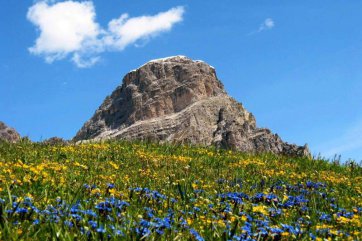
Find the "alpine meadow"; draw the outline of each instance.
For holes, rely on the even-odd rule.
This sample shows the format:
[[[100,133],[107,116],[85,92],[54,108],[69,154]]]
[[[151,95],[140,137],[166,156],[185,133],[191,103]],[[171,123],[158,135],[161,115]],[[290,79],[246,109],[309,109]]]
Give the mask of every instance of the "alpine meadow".
[[[93,144],[70,145],[33,143],[24,140],[16,144],[2,142],[0,148],[1,163],[0,168],[0,203],[1,231],[0,236],[2,240],[202,240],[358,240],[362,238],[362,168],[352,162],[342,165],[319,159],[295,158],[270,154],[256,155],[238,152],[182,145],[162,145],[149,143],[113,141]]]

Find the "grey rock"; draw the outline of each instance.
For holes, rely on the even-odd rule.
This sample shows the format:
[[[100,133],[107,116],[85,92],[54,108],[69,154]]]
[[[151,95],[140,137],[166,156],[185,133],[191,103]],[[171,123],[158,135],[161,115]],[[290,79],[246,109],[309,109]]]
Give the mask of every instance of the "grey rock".
[[[4,140],[10,142],[16,142],[20,140],[20,136],[18,132],[15,129],[8,126],[4,123],[0,121],[0,140]]]
[[[74,137],[74,141],[111,139],[144,140],[151,140],[160,142],[185,143],[210,146],[214,145],[218,147],[250,152],[269,152],[294,156],[310,156],[308,146],[299,146],[283,142],[279,136],[264,128],[257,128],[254,116],[234,99],[227,95],[222,83],[218,79],[214,68],[201,61],[195,61],[183,56],[175,56],[167,58],[150,61],[136,70],[132,71],[125,76],[121,85],[109,96],[105,100],[95,113],[91,119],[87,121]]]
[[[41,142],[44,144],[53,146],[56,145],[66,145],[70,143],[68,141],[63,139],[64,138],[56,137],[52,137],[47,139]]]

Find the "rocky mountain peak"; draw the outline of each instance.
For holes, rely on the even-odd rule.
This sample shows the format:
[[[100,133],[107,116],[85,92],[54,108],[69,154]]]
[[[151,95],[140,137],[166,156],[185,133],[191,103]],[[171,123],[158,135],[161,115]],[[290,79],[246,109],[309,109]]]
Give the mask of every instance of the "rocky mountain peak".
[[[4,140],[10,142],[15,142],[19,140],[20,140],[20,136],[18,132],[15,129],[8,126],[4,123],[0,121],[0,140]]]
[[[172,142],[211,145],[251,152],[271,152],[292,155],[305,155],[309,154],[308,148],[284,143],[278,135],[274,135],[267,129],[257,128],[254,117],[239,102],[228,96],[213,67],[202,61],[194,60],[184,56],[174,56],[165,58],[153,60],[126,74],[121,85],[116,88],[111,95],[106,98],[91,119],[87,121],[74,138],[75,141],[109,139],[107,138],[153,140],[161,142]]]

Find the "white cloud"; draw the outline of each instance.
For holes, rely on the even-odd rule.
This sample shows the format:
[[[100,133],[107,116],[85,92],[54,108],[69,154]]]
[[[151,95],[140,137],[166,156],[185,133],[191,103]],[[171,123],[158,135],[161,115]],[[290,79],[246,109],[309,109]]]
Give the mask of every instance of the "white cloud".
[[[84,57],[80,54],[76,52],[76,53],[73,54],[72,61],[80,68],[87,68],[92,66],[97,63],[100,59],[100,57],[99,56],[89,57]]]
[[[94,6],[91,1],[80,2],[72,1],[56,2],[42,1],[35,4],[29,8],[27,16],[28,20],[34,24],[39,30],[39,36],[36,40],[34,46],[28,49],[34,55],[43,56],[48,63],[65,58],[71,55],[71,59],[77,66],[82,68],[91,66],[98,62],[100,58],[99,54],[105,51],[121,51],[128,46],[140,40],[147,40],[163,32],[170,31],[175,24],[183,20],[184,7],[179,7],[173,8],[165,12],[161,12],[153,16],[143,16],[130,18],[128,14],[122,14],[118,19],[114,19],[109,22],[107,29],[102,29],[96,21],[96,14]]]
[[[87,43],[95,40],[99,34],[100,30],[99,26],[95,21],[95,11],[92,2],[77,2],[69,1],[53,4],[55,5],[50,6],[45,2],[38,2],[29,9],[27,16],[30,21],[40,29],[40,35],[37,39],[34,46],[29,49],[31,53],[44,56],[47,62],[52,62],[66,57],[70,53],[82,50],[87,44]]]
[[[261,24],[259,28],[259,32],[263,31],[264,30],[272,29],[275,25],[274,21],[272,20],[274,19],[268,18],[267,19],[266,18],[262,24]]]
[[[269,30],[275,27],[275,23],[273,19],[271,18],[266,18],[260,25],[258,30],[253,31],[248,34],[249,35],[251,35],[259,33],[265,30]]]
[[[139,17],[129,18],[128,14],[124,14],[120,16],[120,18],[110,21],[108,25],[108,35],[106,39],[105,44],[116,48],[121,50],[125,48],[127,45],[135,43],[137,40],[151,37],[163,32],[171,30],[172,26],[176,23],[182,21],[182,17],[184,12],[184,7],[177,7],[169,10],[170,11],[162,12],[153,16],[143,16]]]

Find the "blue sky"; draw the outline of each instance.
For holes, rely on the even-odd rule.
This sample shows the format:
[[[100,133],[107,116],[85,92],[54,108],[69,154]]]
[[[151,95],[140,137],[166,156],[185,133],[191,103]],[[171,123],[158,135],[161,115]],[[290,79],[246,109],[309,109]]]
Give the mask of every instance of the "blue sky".
[[[184,55],[205,61],[214,66],[228,93],[239,101],[254,114],[260,127],[268,127],[286,141],[299,144],[308,143],[313,153],[328,157],[335,153],[342,154],[343,159],[352,158],[358,161],[362,159],[362,79],[362,32],[360,26],[361,1],[312,1],[251,1],[228,0],[224,1],[178,0],[172,1],[142,0],[44,1],[0,1],[0,91],[0,119],[34,141],[56,136],[71,138],[114,88],[121,83],[122,77],[129,71],[152,59],[176,55]],[[79,22],[60,30],[63,19]],[[69,14],[77,13],[86,14],[80,20],[72,16],[63,17],[65,12]]]

